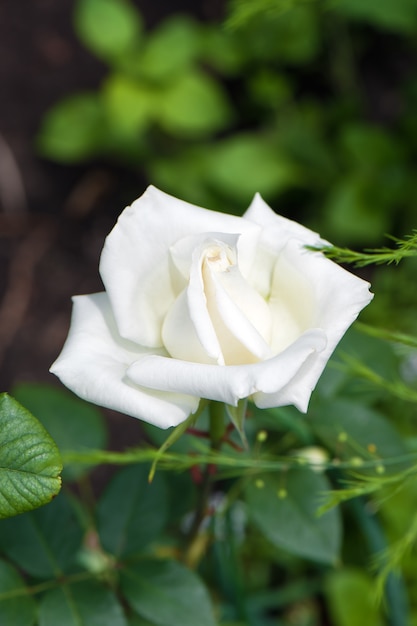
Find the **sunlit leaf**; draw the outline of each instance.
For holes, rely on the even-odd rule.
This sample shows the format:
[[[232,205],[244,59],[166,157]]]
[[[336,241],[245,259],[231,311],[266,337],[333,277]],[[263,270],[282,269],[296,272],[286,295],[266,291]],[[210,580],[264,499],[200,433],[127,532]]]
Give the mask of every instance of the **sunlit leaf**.
[[[112,74],[105,82],[103,86],[103,101],[106,113],[112,128],[124,134],[133,134],[143,130],[152,120],[156,101],[158,94],[147,85],[138,81],[135,81],[122,75]]]
[[[94,53],[107,59],[119,56],[134,46],[140,36],[142,25],[139,13],[128,0],[78,0],[75,13],[75,27],[78,35],[81,39]]]
[[[220,85],[207,75],[201,72],[187,72],[177,77],[166,90],[160,100],[157,114],[159,122],[164,129],[176,135],[187,136],[203,136],[224,128],[231,118],[231,111],[227,98]]]
[[[166,20],[156,29],[152,32],[138,62],[142,75],[154,81],[167,81],[177,74],[186,71],[196,57],[200,46],[199,31],[199,25],[188,17],[176,15]]]
[[[231,196],[240,198],[246,202],[251,200],[254,194],[254,190],[266,195],[283,190],[296,180],[296,173],[293,166],[283,154],[269,143],[266,138],[252,134],[238,134],[230,138],[217,143],[211,151],[207,153],[206,172],[206,179],[219,190]]]
[[[104,126],[103,113],[98,93],[81,93],[67,98],[57,104],[47,112],[37,138],[37,145],[41,154],[56,161],[66,163],[73,163],[90,157],[101,149]]]

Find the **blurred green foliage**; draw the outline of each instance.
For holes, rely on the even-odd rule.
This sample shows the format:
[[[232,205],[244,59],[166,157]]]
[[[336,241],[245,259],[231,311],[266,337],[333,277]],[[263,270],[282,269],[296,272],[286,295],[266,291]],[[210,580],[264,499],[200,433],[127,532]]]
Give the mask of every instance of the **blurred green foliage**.
[[[173,15],[148,32],[139,11],[127,0],[77,0],[74,13],[74,27],[83,44],[106,64],[109,72],[96,92],[73,94],[52,108],[44,119],[37,142],[42,155],[65,164],[104,158],[140,170],[150,182],[183,199],[220,210],[240,212],[257,190],[278,210],[303,220],[339,245],[379,245],[385,232],[402,235],[415,226],[417,181],[414,172],[417,150],[415,39],[417,31],[417,1],[413,0],[236,0],[229,2],[227,23],[200,23],[186,15]]]

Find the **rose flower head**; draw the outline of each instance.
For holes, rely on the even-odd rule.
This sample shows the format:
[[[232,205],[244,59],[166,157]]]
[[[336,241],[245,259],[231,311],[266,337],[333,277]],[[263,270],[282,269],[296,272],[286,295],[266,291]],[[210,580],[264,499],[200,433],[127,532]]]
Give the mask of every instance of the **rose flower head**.
[[[326,243],[315,233],[295,222],[275,214],[258,193],[242,218],[196,207],[149,186],[145,194],[123,211],[106,241],[101,255],[100,270],[105,292],[75,297],[70,330],[63,350],[51,369],[67,387],[84,399],[138,418],[162,428],[176,426],[197,410],[201,398],[236,406],[240,399],[249,398],[260,408],[294,405],[305,413],[312,392],[330,356],[344,333],[372,298],[368,283],[343,269],[319,252],[308,250],[306,246],[319,246]]]

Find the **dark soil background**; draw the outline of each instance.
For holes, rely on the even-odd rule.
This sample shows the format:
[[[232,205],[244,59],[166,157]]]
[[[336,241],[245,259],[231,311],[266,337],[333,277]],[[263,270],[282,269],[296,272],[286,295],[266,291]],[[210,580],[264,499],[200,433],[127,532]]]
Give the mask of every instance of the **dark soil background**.
[[[97,163],[82,167],[65,167],[40,159],[36,153],[34,139],[44,113],[59,99],[76,91],[96,88],[107,70],[77,40],[72,27],[73,0],[1,0],[0,9],[0,262],[0,391],[11,391],[18,382],[44,382],[60,384],[48,371],[61,349],[69,327],[72,295],[100,291],[102,287],[98,273],[98,262],[104,239],[124,207],[142,193],[147,183],[139,171],[130,173]],[[149,28],[172,12],[189,12],[202,19],[213,19],[221,13],[222,1],[177,0],[174,4],[161,0],[140,0],[136,2]],[[112,445],[132,444],[132,432],[138,433],[136,420],[125,420],[123,429],[113,427],[119,422],[119,415],[108,412],[113,433]]]

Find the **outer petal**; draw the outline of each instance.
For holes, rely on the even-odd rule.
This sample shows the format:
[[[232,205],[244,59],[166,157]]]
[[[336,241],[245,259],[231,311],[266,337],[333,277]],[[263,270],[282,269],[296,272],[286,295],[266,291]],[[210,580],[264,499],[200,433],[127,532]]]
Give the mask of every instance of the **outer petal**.
[[[199,398],[177,393],[153,391],[139,387],[126,377],[126,371],[130,365],[147,352],[137,345],[122,339],[118,334],[107,295],[102,293],[75,297],[70,331],[65,345],[61,354],[52,366],[51,371],[59,377],[64,384],[79,396],[89,401],[136,417],[162,428],[178,425],[198,408]]]
[[[161,333],[162,321],[175,296],[174,288],[170,278],[170,260],[169,247],[186,236],[203,232],[217,232],[243,234],[241,240],[243,245],[246,235],[257,240],[260,228],[248,220],[200,208],[177,199],[162,192],[153,187],[149,187],[143,196],[137,200],[121,214],[115,227],[107,237],[101,258],[100,271],[105,288],[110,300],[120,335],[139,344],[150,347],[162,346]]]
[[[276,406],[276,402],[295,405],[302,411],[306,411],[310,395],[316,384],[327,362],[339,341],[361,311],[373,299],[373,294],[369,292],[369,283],[348,272],[319,253],[313,252],[303,249],[303,243],[294,240],[289,241],[283,252],[286,262],[290,263],[309,284],[311,288],[315,305],[314,310],[310,311],[312,326],[322,328],[327,336],[327,344],[324,350],[310,357],[292,380],[276,394],[268,395],[260,392],[254,396],[255,403],[261,408]]]
[[[276,214],[265,202],[261,196],[257,193],[248,209],[242,218],[258,225],[262,228],[255,262],[251,265],[251,271],[248,277],[250,284],[256,288],[260,294],[266,298],[269,296],[275,263],[280,252],[290,239],[296,238],[303,241],[305,245],[316,245],[325,243],[316,233],[293,221]]]
[[[258,393],[279,395],[279,391],[285,388],[297,374],[309,357],[326,348],[326,338],[324,332],[319,329],[313,329],[308,331],[284,351],[275,357],[255,364],[226,366],[199,364],[155,355],[143,357],[132,364],[127,371],[128,377],[136,384],[153,389],[175,391],[236,405],[238,400]],[[277,401],[273,406],[287,404]]]
[[[263,199],[258,192],[254,197],[251,204],[243,216],[243,218],[253,222],[263,227],[263,233],[264,241],[269,241],[274,248],[279,250],[290,238],[296,238],[302,240],[307,245],[316,245],[321,243],[325,243],[318,234],[298,223],[275,213]]]

